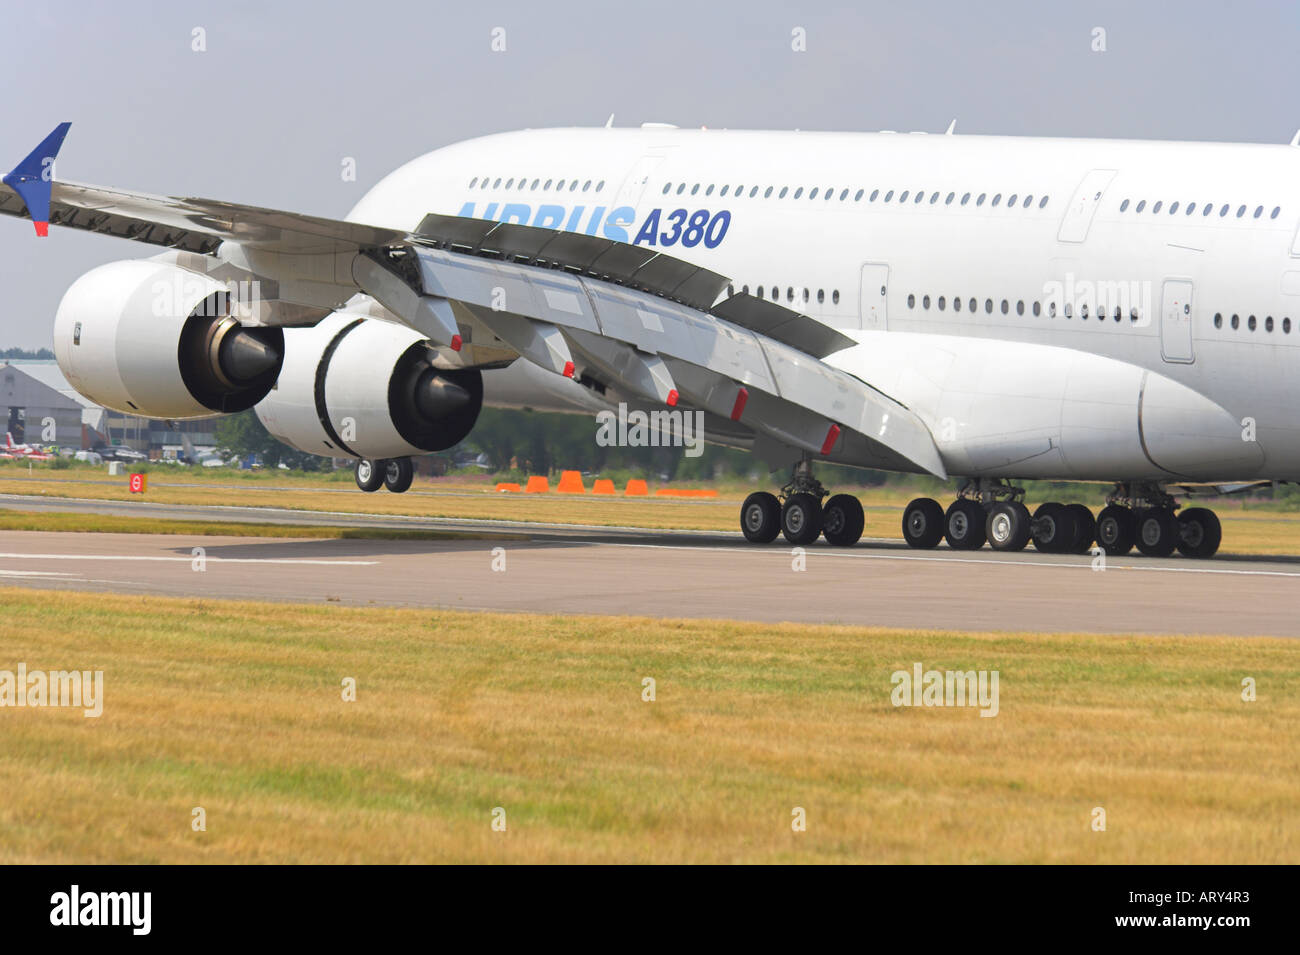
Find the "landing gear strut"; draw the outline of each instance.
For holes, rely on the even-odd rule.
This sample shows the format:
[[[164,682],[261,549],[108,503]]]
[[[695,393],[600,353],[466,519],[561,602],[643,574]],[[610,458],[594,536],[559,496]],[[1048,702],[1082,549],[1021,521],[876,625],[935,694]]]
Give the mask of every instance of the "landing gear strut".
[[[831,495],[812,475],[811,458],[807,455],[794,467],[791,479],[781,490],[780,498],[767,492],[756,492],[747,497],[741,509],[740,525],[746,539],[754,543],[771,543],[779,533],[790,543],[797,546],[807,546],[823,535],[832,546],[850,547],[861,538],[865,525],[865,515],[861,504],[855,496],[844,494]]]

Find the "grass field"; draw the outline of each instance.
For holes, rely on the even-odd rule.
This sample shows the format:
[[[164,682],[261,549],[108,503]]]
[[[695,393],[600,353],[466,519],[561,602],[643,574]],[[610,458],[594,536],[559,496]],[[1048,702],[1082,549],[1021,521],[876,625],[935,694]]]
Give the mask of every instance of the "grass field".
[[[69,709],[0,708],[0,862],[498,861],[503,862],[1300,862],[1300,644],[1281,640],[961,634],[617,618],[573,618],[314,607],[0,590],[0,669],[103,669],[105,714],[96,720]],[[1000,671],[1000,713],[983,719],[971,708],[894,708],[889,674],[918,662],[928,668]],[[1248,675],[1257,681],[1258,701],[1243,703],[1239,684]],[[791,831],[793,807],[806,809],[807,832]],[[207,832],[191,831],[192,808],[206,810]],[[1090,829],[1094,806],[1107,812],[1106,832]],[[357,679],[356,702],[340,699],[345,677]],[[507,831],[491,830],[493,808],[505,809]],[[656,701],[642,702],[644,677],[656,679]]]
[[[484,535],[475,531],[453,531],[394,528],[325,526],[265,523],[180,520],[73,512],[29,512],[0,509],[0,530],[88,533],[170,534],[193,536],[223,536],[267,538],[327,539],[430,540],[451,540],[482,539]],[[525,535],[493,532],[492,540],[526,539]]]
[[[150,485],[145,496],[130,494],[125,477],[109,479],[102,469],[34,470],[0,465],[0,494],[22,494],[46,498],[79,498],[127,502],[144,500],[166,504],[270,506],[297,510],[615,526],[693,529],[738,532],[739,503],[754,487],[742,484],[722,484],[718,499],[675,499],[496,493],[491,479],[419,479],[408,494],[363,493],[336,475],[194,470],[156,467],[149,474]],[[1237,498],[1210,501],[1224,526],[1222,554],[1300,555],[1300,513]],[[857,491],[866,509],[866,537],[899,539],[902,508],[911,498],[925,493],[947,501],[952,493],[939,490],[934,481],[913,487],[894,485]],[[1058,500],[1088,502],[1096,512],[1104,495],[1105,487],[1071,488],[1057,494]],[[1031,508],[1044,499],[1041,493],[1029,498]],[[32,526],[28,529],[58,529]]]

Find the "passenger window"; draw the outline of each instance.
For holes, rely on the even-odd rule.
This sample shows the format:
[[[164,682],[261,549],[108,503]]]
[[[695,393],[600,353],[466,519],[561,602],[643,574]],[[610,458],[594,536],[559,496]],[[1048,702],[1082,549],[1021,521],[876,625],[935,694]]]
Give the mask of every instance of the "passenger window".
[[[1017,315],[1023,316],[1024,312],[1024,303],[1022,299],[1017,301],[1016,309]]]
[[[976,205],[981,207],[984,202],[987,194],[981,193],[976,200]]]
[[[1291,330],[1291,320],[1289,317],[1285,317],[1283,320],[1282,326],[1284,334],[1289,334]]]
[[[1153,214],[1159,213],[1163,204],[1162,201],[1156,201],[1152,209]]]
[[[478,181],[478,177],[474,177],[470,182],[469,187],[470,189],[474,188]]]
[[[1038,208],[1042,209],[1047,205],[1049,198],[1048,196],[1044,195],[1040,200],[1038,204]]]
[[[992,314],[993,310],[993,301],[990,299],[986,299],[985,306],[985,310],[987,314]]]
[[[586,192],[590,190],[593,183],[590,179],[583,184],[582,191]]]
[[[706,196],[712,195],[715,187],[714,184],[709,184],[704,192]]]
[[[953,297],[953,305],[954,311],[959,312],[961,311],[962,305],[960,297]]]
[[[811,200],[816,198],[819,191],[818,187],[813,187],[809,194],[809,199]],[[798,197],[796,193],[796,198]]]
[[[1241,218],[1244,214],[1247,208],[1245,205],[1241,205],[1238,210],[1236,214],[1236,218]]]
[[[910,192],[906,190],[901,193],[899,200],[900,204],[906,202]]]
[[[789,190],[789,187],[782,187],[778,194],[778,198],[784,198],[787,194]]]
[[[1256,330],[1257,323],[1255,315],[1251,315],[1248,319],[1248,329],[1252,332]]]
[[[840,293],[838,289],[832,291],[832,300],[833,304],[838,304],[840,299]]]
[[[671,183],[665,183],[662,192],[665,196],[668,194],[671,188]]]
[[[1212,214],[1213,208],[1213,203],[1206,203],[1203,209],[1202,213],[1203,217],[1207,217]]]
[[[1227,204],[1223,204],[1220,209],[1219,213],[1220,217],[1226,217],[1229,207]]]
[[[937,301],[937,305],[939,310],[941,311],[945,310],[946,300],[944,296],[940,296]]]
[[[797,199],[801,197],[803,192],[803,187],[797,187],[793,195],[793,198]]]
[[[995,195],[992,201],[991,206],[995,207],[999,205],[1001,198],[1001,193]]]
[[[971,197],[971,194],[968,192],[963,195],[959,203],[964,206],[966,205]]]
[[[1280,207],[1274,207],[1271,213],[1270,218],[1272,219],[1276,219],[1280,212]]]
[[[1041,312],[1041,304],[1037,301],[1032,302],[1032,314],[1036,317],[1040,316]]]
[[[691,191],[691,195],[696,195],[699,191],[701,185],[697,183],[692,186]]]
[[[929,295],[924,295],[922,301],[922,305],[923,309],[928,310],[930,307],[930,299]]]
[[[764,298],[764,286],[758,286],[756,290],[756,297],[760,299]]]
[[[1000,309],[1002,314],[1006,315],[1009,311],[1009,306],[1008,301],[1005,299],[1001,301]]]
[[[1017,194],[1012,194],[1008,200],[1007,204],[1009,208],[1013,208],[1016,204],[1017,200]]]
[[[725,184],[721,189],[719,193],[720,197],[725,197],[728,193],[730,186]]]
[[[939,193],[936,191],[931,195],[930,200],[930,204],[935,204],[939,197]]]
[[[494,182],[493,188],[500,188],[502,181],[500,177],[497,177]]]
[[[1175,215],[1179,207],[1179,202],[1176,201],[1171,204],[1169,211],[1169,215]]]
[[[775,187],[768,186],[764,193],[764,198],[770,198]]]
[[[1217,329],[1222,328],[1222,313],[1215,313],[1213,321],[1214,327]]]
[[[887,203],[890,202],[894,194],[893,190],[888,190],[883,198],[883,202]]]
[[[1140,200],[1135,208],[1135,212],[1141,213],[1144,209],[1146,205],[1145,200]]]
[[[817,300],[819,304],[824,303],[825,298],[825,294],[823,289],[819,289],[817,295]]]
[[[1120,211],[1122,212],[1127,211],[1130,203],[1130,200],[1126,198],[1122,202],[1120,206]]]
[[[914,199],[914,203],[920,204],[924,198],[924,190],[918,190],[915,194]]]
[[[855,193],[854,200],[855,202],[860,201],[864,194],[864,189],[860,189]],[[872,200],[874,201],[875,192],[872,194]]]
[[[1265,320],[1265,331],[1271,333],[1274,329],[1274,321],[1272,316],[1267,316]]]
[[[968,304],[969,308],[968,310],[972,313],[977,312],[977,300],[973,297],[969,299]]]
[[[1231,318],[1230,325],[1235,330],[1239,328],[1239,319],[1238,315],[1234,314]]]
[[[1263,205],[1257,207],[1253,215],[1254,219],[1259,219],[1263,212]]]
[[[684,183],[679,184],[676,190],[676,194],[681,195],[684,191],[686,187]]]
[[[955,192],[949,192],[945,199],[945,205],[951,205],[955,197]]]
[[[1185,211],[1185,215],[1190,216],[1195,212],[1196,206],[1196,202],[1191,202],[1187,204]]]
[[[915,294],[909,294],[908,297],[907,302],[909,309],[913,309],[915,306]]]

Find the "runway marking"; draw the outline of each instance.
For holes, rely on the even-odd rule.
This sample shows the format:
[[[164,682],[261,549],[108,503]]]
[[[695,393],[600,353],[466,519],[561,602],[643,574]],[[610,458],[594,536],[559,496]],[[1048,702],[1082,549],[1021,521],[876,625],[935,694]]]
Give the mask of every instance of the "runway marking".
[[[0,553],[0,559],[32,559],[122,561],[175,562],[191,563],[196,557],[191,556],[143,556],[109,555],[40,554]],[[204,556],[205,560],[210,563],[273,564],[354,566],[371,566],[379,564],[378,560],[340,560],[301,558],[297,559],[285,558],[229,558],[210,556]]]
[[[809,557],[828,557],[848,559],[910,561],[1005,565],[1025,567],[1082,569],[1092,567],[1091,563],[1043,561],[1029,559],[1017,560],[1012,559],[891,554],[873,554],[818,550],[809,552]],[[1109,561],[1106,570],[1129,570],[1151,572],[1261,576],[1300,578],[1300,571],[1247,570],[1224,568],[1179,567],[1133,564],[1115,564]],[[752,553],[759,555],[765,552],[738,545],[733,547],[615,542],[602,542],[599,546],[658,549],[709,551],[729,553]],[[555,542],[553,546],[572,546],[571,543]],[[788,556],[778,549],[768,552]]]
[[[82,579],[75,574],[62,572],[25,571],[13,570],[0,570],[0,577],[9,578],[52,578],[50,577]]]

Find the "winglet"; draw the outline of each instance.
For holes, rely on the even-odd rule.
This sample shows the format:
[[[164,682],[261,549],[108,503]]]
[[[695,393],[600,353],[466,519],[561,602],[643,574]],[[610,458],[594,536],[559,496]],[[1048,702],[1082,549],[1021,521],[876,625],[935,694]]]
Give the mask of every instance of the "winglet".
[[[60,124],[15,168],[1,179],[4,183],[14,189],[23,200],[32,219],[37,235],[41,237],[47,236],[53,175],[53,162],[70,127],[69,121]]]

